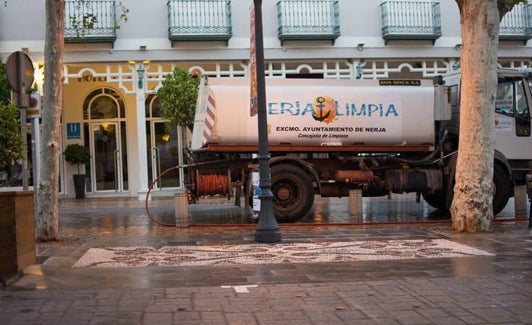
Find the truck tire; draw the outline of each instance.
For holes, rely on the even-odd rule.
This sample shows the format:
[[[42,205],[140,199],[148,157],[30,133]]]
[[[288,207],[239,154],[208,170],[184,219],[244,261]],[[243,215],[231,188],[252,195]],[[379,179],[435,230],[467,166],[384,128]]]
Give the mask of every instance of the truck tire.
[[[509,194],[511,189],[511,182],[508,173],[504,168],[497,164],[494,164],[494,169],[493,180],[494,186],[493,209],[493,214],[496,215],[502,211],[506,206],[510,196]]]
[[[278,222],[295,222],[300,220],[309,212],[313,205],[314,199],[314,192],[310,176],[299,167],[288,164],[275,165],[271,168],[272,180],[271,190],[273,195],[273,206],[275,217]]]
[[[504,168],[497,164],[494,164],[493,184],[494,184],[493,210],[493,214],[496,215],[504,209],[509,199],[509,194],[511,187],[510,179],[508,173]],[[452,201],[452,197],[446,202],[446,191],[437,191],[431,194],[423,193],[424,200],[431,206],[439,210],[448,211],[450,208],[447,203]]]
[[[450,207],[446,206],[446,196],[444,191],[436,191],[433,193],[423,193],[423,199],[432,207],[442,211],[448,211]]]

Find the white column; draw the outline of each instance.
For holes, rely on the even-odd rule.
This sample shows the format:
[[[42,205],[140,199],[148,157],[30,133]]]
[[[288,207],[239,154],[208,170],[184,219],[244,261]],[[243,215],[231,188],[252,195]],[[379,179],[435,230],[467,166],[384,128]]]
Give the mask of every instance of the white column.
[[[136,85],[136,119],[137,123],[136,127],[137,131],[137,140],[138,148],[137,152],[138,166],[138,170],[133,172],[136,178],[138,176],[139,184],[139,188],[137,194],[139,202],[145,200],[149,185],[148,182],[147,152],[146,133],[145,104],[145,91],[144,72],[144,68],[142,64],[139,64],[137,68],[137,77],[138,79]]]

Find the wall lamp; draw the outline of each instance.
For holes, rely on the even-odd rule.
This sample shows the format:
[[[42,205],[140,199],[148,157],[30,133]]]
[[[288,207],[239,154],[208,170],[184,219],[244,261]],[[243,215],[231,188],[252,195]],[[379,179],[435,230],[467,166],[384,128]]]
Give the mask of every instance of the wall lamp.
[[[462,48],[462,44],[456,44],[454,47],[456,51],[460,51]]]
[[[146,45],[140,45],[139,48],[139,50],[144,51],[146,50]]]
[[[29,48],[25,47],[24,47],[21,49],[24,54],[28,54],[29,52]]]
[[[357,44],[357,49],[358,51],[362,51],[364,47],[365,44],[364,43],[361,43]]]
[[[136,71],[138,76],[138,87],[139,89],[143,89],[144,79],[145,75],[145,71],[146,71],[143,64],[142,63],[138,63]]]
[[[362,79],[363,71],[364,62],[362,61],[360,61],[356,66],[356,70],[357,76],[356,74],[356,79]]]

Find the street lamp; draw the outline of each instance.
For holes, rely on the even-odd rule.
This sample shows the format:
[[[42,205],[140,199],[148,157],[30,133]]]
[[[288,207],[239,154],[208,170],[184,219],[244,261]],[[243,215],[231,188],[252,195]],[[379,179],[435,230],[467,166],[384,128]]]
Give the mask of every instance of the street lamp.
[[[256,68],[257,101],[259,153],[258,155],[260,180],[259,185],[261,191],[259,198],[261,202],[258,222],[256,227],[255,238],[255,242],[265,242],[272,243],[281,241],[281,234],[276,220],[274,216],[271,187],[271,178],[269,164],[269,149],[267,127],[266,100],[264,65],[264,52],[263,41],[261,0],[254,0],[254,17]]]

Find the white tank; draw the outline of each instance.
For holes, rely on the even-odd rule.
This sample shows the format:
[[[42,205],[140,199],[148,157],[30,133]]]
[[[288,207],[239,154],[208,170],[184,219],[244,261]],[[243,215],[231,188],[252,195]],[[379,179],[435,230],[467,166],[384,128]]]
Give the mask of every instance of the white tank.
[[[430,80],[358,80],[294,79],[266,78],[266,104],[269,145],[286,144],[316,146],[333,145],[434,145],[434,88]],[[248,78],[209,78],[200,88],[195,118],[191,149],[198,150],[211,143],[226,145],[256,145],[258,141],[258,114],[250,110],[250,83]]]

